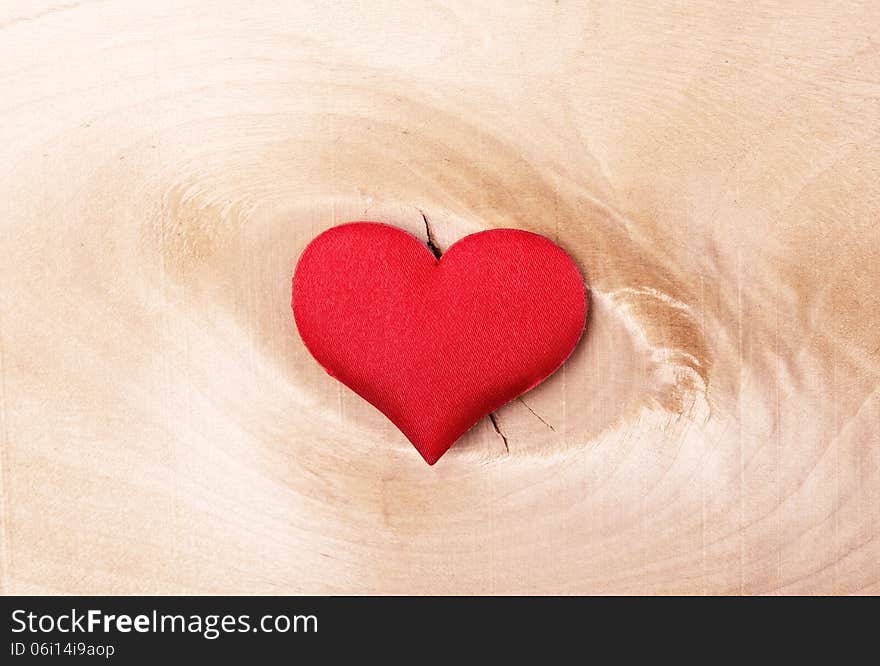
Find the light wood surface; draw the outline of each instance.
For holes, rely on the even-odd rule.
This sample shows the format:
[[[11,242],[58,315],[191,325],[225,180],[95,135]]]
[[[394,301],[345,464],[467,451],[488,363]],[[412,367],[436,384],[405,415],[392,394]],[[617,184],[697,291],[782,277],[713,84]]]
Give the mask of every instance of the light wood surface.
[[[180,2],[6,0],[0,7],[0,384],[2,591],[10,593],[880,593],[880,390],[880,4],[844,2]],[[573,254],[590,282],[593,306],[585,338],[563,371],[496,414],[501,437],[486,418],[431,469],[384,416],[323,373],[301,345],[289,310],[289,284],[297,254],[322,229],[354,218],[390,222],[426,237],[424,215],[441,249],[475,230],[508,225],[547,234]]]

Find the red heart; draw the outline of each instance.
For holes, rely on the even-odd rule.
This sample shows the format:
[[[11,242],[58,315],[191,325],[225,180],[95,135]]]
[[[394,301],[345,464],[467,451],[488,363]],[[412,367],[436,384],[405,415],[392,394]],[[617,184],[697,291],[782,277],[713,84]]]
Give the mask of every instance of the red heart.
[[[457,242],[439,259],[412,235],[383,223],[354,222],[332,228],[316,237],[303,252],[293,278],[292,306],[298,330],[307,348],[326,371],[378,408],[405,434],[429,465],[435,463],[455,441],[480,419],[537,385],[558,369],[574,349],[584,329],[587,306],[585,288],[577,266],[561,248],[542,236],[521,230],[497,229],[473,234]]]

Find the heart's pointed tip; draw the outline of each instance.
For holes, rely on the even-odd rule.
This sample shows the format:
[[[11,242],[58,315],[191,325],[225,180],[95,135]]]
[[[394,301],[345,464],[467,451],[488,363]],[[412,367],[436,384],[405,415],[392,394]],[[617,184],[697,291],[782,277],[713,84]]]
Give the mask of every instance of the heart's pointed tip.
[[[436,455],[432,453],[419,450],[420,455],[429,466],[433,466],[440,458],[443,454]]]
[[[449,447],[446,447],[439,451],[435,449],[425,447],[425,448],[415,446],[416,449],[420,455],[429,466],[432,466],[445,454]]]

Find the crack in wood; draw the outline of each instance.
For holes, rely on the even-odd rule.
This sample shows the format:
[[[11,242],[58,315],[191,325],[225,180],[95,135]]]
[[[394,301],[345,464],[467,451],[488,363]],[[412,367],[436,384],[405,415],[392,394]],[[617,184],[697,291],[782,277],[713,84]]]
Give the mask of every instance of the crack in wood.
[[[516,399],[523,404],[538,420],[548,428],[555,433],[556,431],[554,427],[548,422],[544,419],[527,404],[522,398],[521,396]]]
[[[427,246],[435,257],[438,261],[442,255],[442,251],[436,242],[428,219],[425,213],[420,208],[419,210],[425,225],[427,240]]]
[[[510,452],[509,445],[507,437],[501,429],[499,421],[497,415],[493,412],[488,415],[490,420],[497,435],[502,439],[506,452],[509,453]]]

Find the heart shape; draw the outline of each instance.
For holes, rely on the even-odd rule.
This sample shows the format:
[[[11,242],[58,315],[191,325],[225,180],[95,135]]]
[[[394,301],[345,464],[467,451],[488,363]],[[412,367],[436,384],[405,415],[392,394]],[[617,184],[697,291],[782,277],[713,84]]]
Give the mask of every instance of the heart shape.
[[[539,384],[561,366],[575,348],[584,329],[587,307],[585,287],[578,268],[565,251],[541,235],[513,229],[496,229],[470,235],[457,242],[439,259],[411,234],[382,223],[354,222],[331,228],[314,239],[302,253],[293,277],[292,306],[298,331],[306,347],[327,372],[378,408],[406,435],[428,464],[433,464],[477,421]]]

